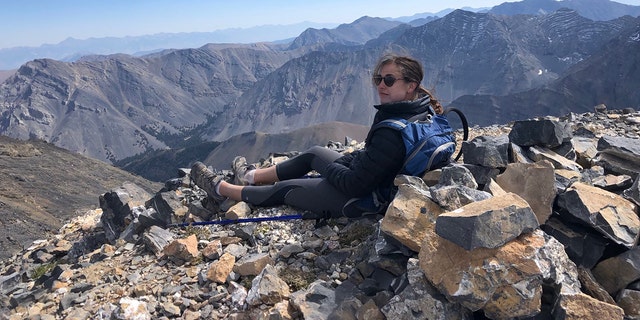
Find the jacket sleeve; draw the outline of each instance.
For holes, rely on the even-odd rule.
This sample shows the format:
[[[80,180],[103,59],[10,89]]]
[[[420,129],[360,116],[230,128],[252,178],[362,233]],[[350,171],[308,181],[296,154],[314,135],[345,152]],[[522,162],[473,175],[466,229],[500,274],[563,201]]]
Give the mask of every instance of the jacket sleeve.
[[[364,196],[370,193],[377,187],[384,183],[390,183],[401,168],[404,160],[405,148],[400,132],[390,128],[380,128],[374,131],[368,144],[362,151],[352,154],[353,157],[349,163],[345,163],[346,158],[340,158],[327,166],[326,175],[326,179],[334,186],[349,197],[359,197]]]

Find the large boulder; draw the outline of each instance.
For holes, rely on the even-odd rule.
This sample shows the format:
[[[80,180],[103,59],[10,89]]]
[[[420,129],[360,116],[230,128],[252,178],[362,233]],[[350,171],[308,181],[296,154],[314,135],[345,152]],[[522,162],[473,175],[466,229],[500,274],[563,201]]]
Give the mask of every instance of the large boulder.
[[[538,229],[531,233],[524,234],[502,246],[494,249],[480,248],[468,251],[454,243],[430,232],[422,245],[419,255],[420,266],[428,280],[450,301],[461,304],[473,311],[483,310],[486,316],[493,319],[499,319],[531,317],[541,312],[542,283],[553,283],[559,293],[574,294],[581,292],[576,265],[567,256],[562,245],[556,240]]]

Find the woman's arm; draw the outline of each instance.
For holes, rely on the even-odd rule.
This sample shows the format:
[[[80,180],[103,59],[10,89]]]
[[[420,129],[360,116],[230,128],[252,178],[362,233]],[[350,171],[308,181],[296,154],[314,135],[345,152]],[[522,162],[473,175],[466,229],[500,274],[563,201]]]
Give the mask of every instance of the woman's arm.
[[[348,164],[344,164],[344,157],[339,159],[328,165],[325,176],[328,181],[342,192],[351,197],[360,197],[368,194],[383,183],[390,183],[403,165],[405,153],[405,147],[400,132],[390,128],[379,128],[373,133],[371,138],[365,149],[355,154]]]

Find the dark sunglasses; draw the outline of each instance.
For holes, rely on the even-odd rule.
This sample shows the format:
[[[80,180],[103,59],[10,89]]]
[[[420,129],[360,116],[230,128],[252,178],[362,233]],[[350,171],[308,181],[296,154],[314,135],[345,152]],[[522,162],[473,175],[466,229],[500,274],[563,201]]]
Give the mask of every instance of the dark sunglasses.
[[[384,84],[388,87],[392,87],[397,80],[405,80],[406,82],[407,78],[406,77],[402,78],[395,78],[395,77],[391,75],[387,75],[383,77],[380,75],[375,75],[374,77],[373,75],[373,80],[376,86],[378,86],[384,80]]]

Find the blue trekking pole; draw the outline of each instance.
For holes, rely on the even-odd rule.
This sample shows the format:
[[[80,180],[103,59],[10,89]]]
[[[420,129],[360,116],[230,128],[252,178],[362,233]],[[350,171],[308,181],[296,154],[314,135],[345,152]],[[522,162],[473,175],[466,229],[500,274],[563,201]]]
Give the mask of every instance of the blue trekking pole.
[[[249,218],[233,219],[220,220],[206,221],[196,222],[182,223],[170,224],[166,227],[184,227],[191,226],[214,225],[223,225],[243,223],[259,222],[268,221],[282,221],[291,220],[302,219],[302,214],[295,214],[293,215],[289,215],[266,217]]]

